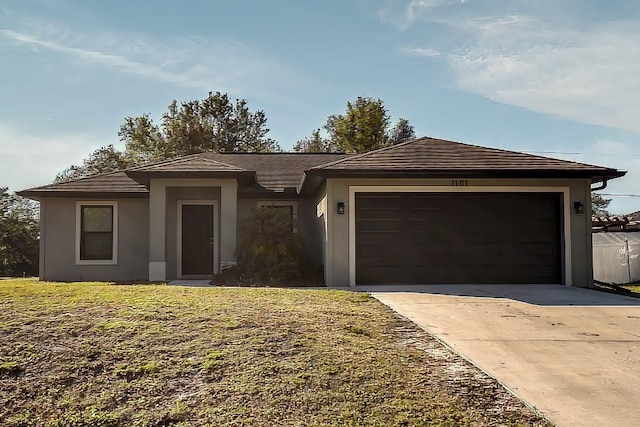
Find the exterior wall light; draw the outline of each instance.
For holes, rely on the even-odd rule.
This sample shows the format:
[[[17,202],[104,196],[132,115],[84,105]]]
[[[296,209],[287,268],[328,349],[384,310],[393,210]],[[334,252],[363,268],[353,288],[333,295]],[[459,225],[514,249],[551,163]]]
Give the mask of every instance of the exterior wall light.
[[[577,214],[583,214],[585,211],[585,206],[582,202],[578,201],[577,201],[575,202],[574,203],[574,209]]]
[[[338,202],[337,205],[337,214],[344,214],[345,212],[345,203],[343,202]]]

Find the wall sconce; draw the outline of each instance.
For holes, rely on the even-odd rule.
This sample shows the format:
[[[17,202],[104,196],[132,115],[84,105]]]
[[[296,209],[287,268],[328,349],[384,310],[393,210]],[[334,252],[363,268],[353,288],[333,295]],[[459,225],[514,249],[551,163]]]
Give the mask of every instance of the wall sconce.
[[[344,214],[345,212],[345,203],[343,202],[338,202],[337,205],[337,214]]]
[[[574,203],[574,209],[577,214],[583,214],[585,210],[585,206],[582,202],[578,201],[577,201],[575,202]]]

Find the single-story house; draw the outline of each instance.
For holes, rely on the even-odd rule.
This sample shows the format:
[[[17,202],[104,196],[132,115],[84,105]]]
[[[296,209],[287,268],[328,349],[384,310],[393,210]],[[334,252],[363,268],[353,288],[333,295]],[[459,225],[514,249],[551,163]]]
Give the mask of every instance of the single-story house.
[[[163,281],[206,277],[233,262],[239,228],[252,209],[261,206],[277,206],[288,211],[296,221],[296,230],[304,238],[313,264],[324,269],[325,285],[344,286],[366,284],[446,284],[481,283],[512,284],[561,284],[584,287],[593,285],[590,192],[591,185],[623,176],[625,172],[614,169],[425,137],[358,155],[305,153],[202,153],[97,176],[28,189],[17,193],[39,201],[41,225],[40,279],[47,280]]]

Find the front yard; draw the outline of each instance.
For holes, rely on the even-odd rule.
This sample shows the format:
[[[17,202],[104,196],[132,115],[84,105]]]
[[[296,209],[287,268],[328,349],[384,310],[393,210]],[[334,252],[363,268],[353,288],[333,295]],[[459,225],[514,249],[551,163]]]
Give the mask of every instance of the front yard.
[[[191,288],[149,285],[118,286],[92,283],[58,284],[24,280],[0,280],[0,426],[127,426],[210,425],[371,426],[548,425],[499,385],[407,321],[400,318],[366,294],[339,291],[229,288]]]

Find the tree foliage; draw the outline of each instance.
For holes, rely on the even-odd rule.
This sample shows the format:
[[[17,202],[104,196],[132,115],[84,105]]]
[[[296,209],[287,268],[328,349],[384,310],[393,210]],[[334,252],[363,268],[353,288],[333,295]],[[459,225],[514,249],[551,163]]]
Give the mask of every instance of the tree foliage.
[[[329,116],[324,127],[333,142],[344,149],[348,153],[362,153],[386,146],[388,142],[387,133],[390,121],[390,117],[381,99],[377,99],[358,97],[355,102],[348,102],[345,114],[333,115]]]
[[[124,154],[114,148],[112,144],[107,146],[97,149],[86,158],[81,165],[73,165],[56,175],[54,182],[61,182],[69,180],[81,178],[98,174],[113,172],[125,169],[133,164]]]
[[[400,118],[397,123],[390,132],[389,137],[389,142],[394,145],[402,143],[410,140],[415,138],[416,136],[414,127],[410,124],[408,120],[403,118]]]
[[[208,98],[178,103],[175,99],[163,115],[160,124],[156,125],[148,114],[137,117],[127,117],[118,134],[120,138],[126,145],[126,157],[134,164],[141,164],[169,159],[180,156],[209,151],[232,152],[265,152],[280,151],[279,145],[273,140],[267,137],[269,130],[266,126],[267,120],[265,113],[260,110],[254,112],[249,109],[245,98],[232,102],[227,94],[209,92]]]
[[[318,153],[316,152],[342,152],[341,147],[334,143],[329,139],[322,137],[320,129],[316,129],[311,136],[298,141],[296,143],[293,148],[296,152]]]
[[[607,199],[599,194],[592,192],[591,194],[592,202],[591,200],[592,206],[592,214],[595,216],[609,216],[608,208],[610,203],[611,203],[611,199]]]
[[[6,188],[0,188],[0,276],[8,276],[37,275],[38,271],[39,239],[38,212],[36,203],[14,194],[9,194]]]
[[[294,151],[313,152],[323,151],[331,152],[362,153],[387,146],[400,143],[415,138],[414,128],[406,119],[400,118],[395,125],[391,127],[391,118],[382,100],[366,97],[359,97],[353,102],[347,102],[347,107],[344,114],[332,115],[327,118],[324,128],[328,135],[326,139],[321,138],[319,130],[314,131],[311,137],[298,141],[294,147]]]

